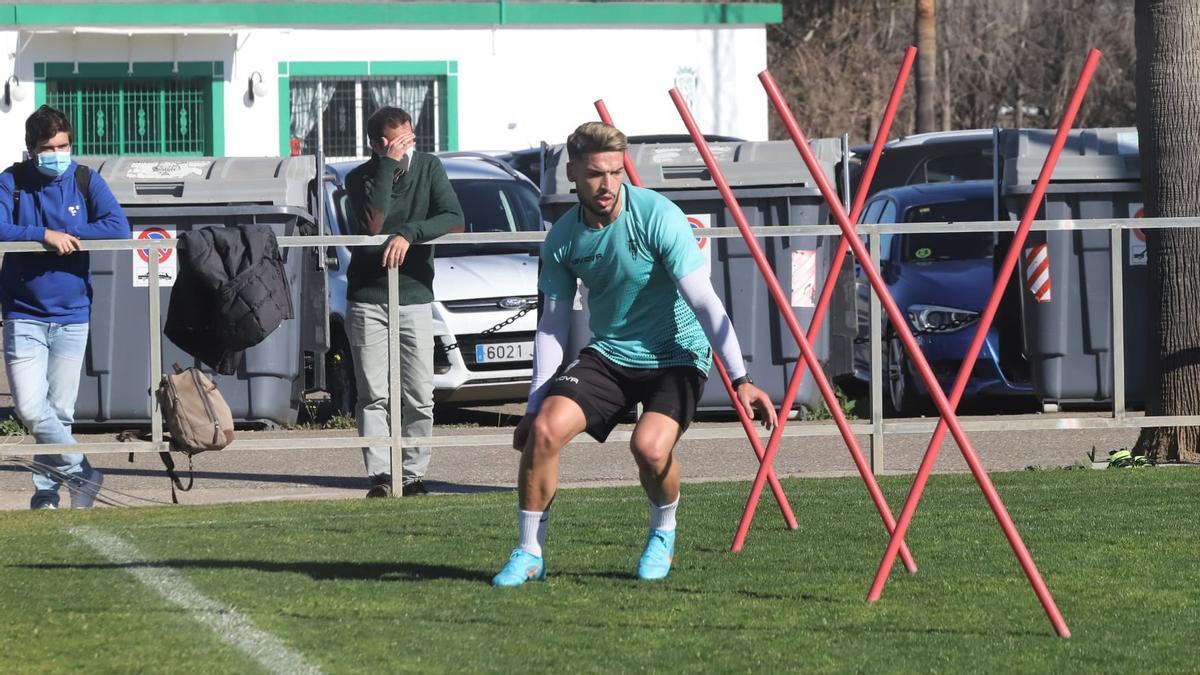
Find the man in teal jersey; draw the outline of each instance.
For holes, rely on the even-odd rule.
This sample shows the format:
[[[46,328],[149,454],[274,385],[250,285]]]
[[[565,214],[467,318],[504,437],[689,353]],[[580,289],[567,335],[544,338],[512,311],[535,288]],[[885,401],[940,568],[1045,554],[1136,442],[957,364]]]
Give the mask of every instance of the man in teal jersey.
[[[582,431],[603,442],[625,412],[640,402],[644,410],[634,429],[630,444],[649,503],[649,536],[638,566],[639,579],[665,579],[673,562],[676,510],[679,502],[680,468],[672,450],[692,418],[711,363],[711,349],[715,347],[733,380],[739,405],[752,414],[757,409],[766,428],[773,428],[778,419],[769,396],[751,383],[733,327],[710,282],[703,257],[684,214],[671,202],[655,192],[623,184],[626,137],[613,127],[595,121],[581,126],[568,138],[567,177],[575,184],[580,203],[556,221],[543,244],[539,287],[545,298],[535,340],[533,377],[526,414],[514,433],[513,447],[522,452],[519,473],[518,544],[504,568],[492,579],[495,586],[510,587],[546,577],[543,550],[549,507],[556,493],[558,464],[562,447]],[[561,364],[578,280],[586,287],[592,340],[571,363]]]

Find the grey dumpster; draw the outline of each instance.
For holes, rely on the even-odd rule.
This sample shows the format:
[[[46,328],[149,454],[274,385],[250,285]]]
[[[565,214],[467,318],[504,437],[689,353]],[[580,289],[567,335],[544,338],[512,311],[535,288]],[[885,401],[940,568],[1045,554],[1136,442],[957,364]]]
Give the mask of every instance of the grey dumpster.
[[[1104,230],[1078,231],[1030,232],[1022,254],[1018,274],[1022,334],[1035,392],[1046,408],[1105,403],[1113,398],[1110,233]],[[1073,130],[1059,160],[1037,219],[1093,219],[1137,217],[1142,206],[1137,133],[1133,127]],[[1127,231],[1123,234],[1122,253],[1126,401],[1133,407],[1144,404],[1146,357],[1149,335],[1147,307],[1144,299],[1149,280],[1145,244],[1139,232]],[[1001,191],[1011,218],[1017,219],[1025,208],[1054,135],[1052,130],[1009,130],[1001,132],[1003,171]]]
[[[252,223],[269,224],[278,237],[310,232],[314,222],[308,204],[309,185],[316,173],[313,157],[271,158],[195,158],[81,157],[77,160],[100,173],[124,208],[136,238],[159,239],[206,227],[235,227]],[[91,253],[91,273],[94,292],[89,340],[74,418],[81,424],[140,425],[150,421],[149,381],[148,250]],[[294,421],[305,383],[302,344],[309,342],[303,324],[324,325],[302,311],[301,290],[313,281],[315,249],[285,248],[283,252],[296,318],[282,323],[265,341],[248,350],[236,375],[214,377],[237,422],[285,424]],[[165,323],[178,254],[166,250],[160,256],[161,325]],[[159,327],[163,369],[201,364],[162,335]]]
[[[735,325],[751,378],[778,402],[782,399],[791,374],[800,359],[800,351],[772,299],[748,249],[740,238],[700,240],[709,257],[713,284]],[[710,146],[752,227],[826,224],[829,220],[828,210],[813,179],[791,142],[714,142]],[[631,145],[630,154],[645,187],[656,190],[679,205],[695,228],[736,227],[696,148],[690,144]],[[791,304],[800,327],[807,329],[837,241],[831,237],[802,236],[760,238],[759,242]],[[544,217],[552,222],[578,201],[566,177],[566,154],[563,145],[547,149],[543,185],[542,207]],[[818,139],[812,143],[830,183],[835,185],[834,166],[842,157],[841,139]],[[729,409],[729,400],[718,377],[711,377],[699,403],[702,410]],[[846,317],[829,317],[813,347],[823,364],[828,360],[831,326]],[[813,410],[822,399],[809,375],[798,393],[796,404]],[[586,345],[586,319],[579,314],[572,325],[571,350]]]

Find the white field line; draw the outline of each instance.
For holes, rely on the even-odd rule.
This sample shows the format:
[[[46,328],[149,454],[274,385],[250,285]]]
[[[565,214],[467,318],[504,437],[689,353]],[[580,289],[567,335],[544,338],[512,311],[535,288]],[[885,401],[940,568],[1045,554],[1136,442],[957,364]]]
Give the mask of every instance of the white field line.
[[[246,653],[269,672],[284,674],[308,673],[317,674],[321,671],[306,660],[303,655],[289,648],[273,635],[259,629],[235,609],[211,599],[202,593],[177,571],[171,568],[151,565],[138,566],[138,563],[152,563],[132,543],[93,527],[75,527],[70,532],[113,563],[131,566],[127,569],[135,578],[173,604],[185,609],[194,620],[210,628],[224,642]]]

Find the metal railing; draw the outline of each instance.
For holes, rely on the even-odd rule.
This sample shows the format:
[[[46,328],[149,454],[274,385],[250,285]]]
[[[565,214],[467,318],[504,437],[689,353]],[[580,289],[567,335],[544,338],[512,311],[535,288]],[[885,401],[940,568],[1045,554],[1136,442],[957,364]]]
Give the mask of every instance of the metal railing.
[[[1047,417],[1016,419],[1009,416],[964,419],[961,426],[968,431],[1044,431],[1190,426],[1200,426],[1200,415],[1156,416],[1130,416],[1125,409],[1125,347],[1123,327],[1123,230],[1200,227],[1200,217],[1033,221],[1032,231],[1106,230],[1110,232],[1110,261],[1113,394],[1109,417]],[[237,439],[224,450],[338,449],[389,446],[394,467],[399,461],[402,447],[457,447],[508,446],[511,434],[462,434],[401,438],[400,378],[395,329],[398,319],[398,272],[388,269],[389,364],[391,437],[289,435],[285,438]],[[170,444],[164,440],[162,418],[153,392],[162,373],[159,255],[149,255],[148,293],[150,381],[146,383],[151,404],[151,437],[150,441],[96,442],[73,444],[37,444],[22,442],[4,446],[2,456],[77,452],[94,453],[167,452]],[[871,437],[871,468],[877,471],[884,449],[885,435],[932,433],[939,418],[884,420],[882,412],[882,313],[874,293],[870,309],[871,419],[850,422],[853,433]],[[860,236],[867,237],[872,256],[878,264],[881,234],[915,233],[1012,232],[1017,228],[1014,221],[857,225]],[[278,236],[279,247],[376,246],[386,243],[388,236],[312,236]],[[448,234],[434,241],[439,244],[469,244],[541,242],[546,232]],[[177,240],[83,240],[82,251],[122,251],[174,249]],[[756,238],[841,235],[836,225],[751,227]],[[789,424],[782,435],[793,438],[836,436],[840,433],[832,423]],[[691,439],[735,439],[745,436],[742,428],[690,428],[686,436]],[[45,252],[46,248],[38,243],[0,243],[0,253]],[[737,228],[705,228],[703,236],[709,238],[739,238]],[[615,431],[609,439],[628,440],[631,432]],[[572,443],[597,442],[582,435]],[[278,208],[262,207],[277,214]],[[236,207],[241,212],[252,207]]]

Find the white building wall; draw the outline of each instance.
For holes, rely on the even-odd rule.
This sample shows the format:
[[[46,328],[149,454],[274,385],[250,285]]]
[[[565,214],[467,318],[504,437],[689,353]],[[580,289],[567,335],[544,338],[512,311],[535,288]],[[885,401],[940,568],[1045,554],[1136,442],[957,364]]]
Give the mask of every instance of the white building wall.
[[[307,30],[258,29],[229,32],[208,30],[202,33],[107,29],[102,33],[21,34],[15,68],[27,96],[6,110],[0,102],[0,155],[18,160],[23,149],[24,120],[34,109],[34,64],[38,62],[123,62],[222,61],[224,66],[224,152],[232,156],[277,156],[280,146],[279,63],[291,61],[453,61],[457,63],[459,150],[497,150],[530,147],[542,140],[559,144],[579,123],[597,118],[592,102],[603,97],[618,124],[627,134],[686,133],[666,90],[694,83],[690,100],[698,122],[704,131],[759,140],[767,139],[768,103],[755,75],[766,67],[766,34],[762,25],[711,28],[671,27],[600,28],[573,27],[352,30]],[[251,104],[246,94],[248,77],[255,70],[263,75],[268,94]],[[17,53],[18,33],[0,31],[0,47],[8,54]]]

